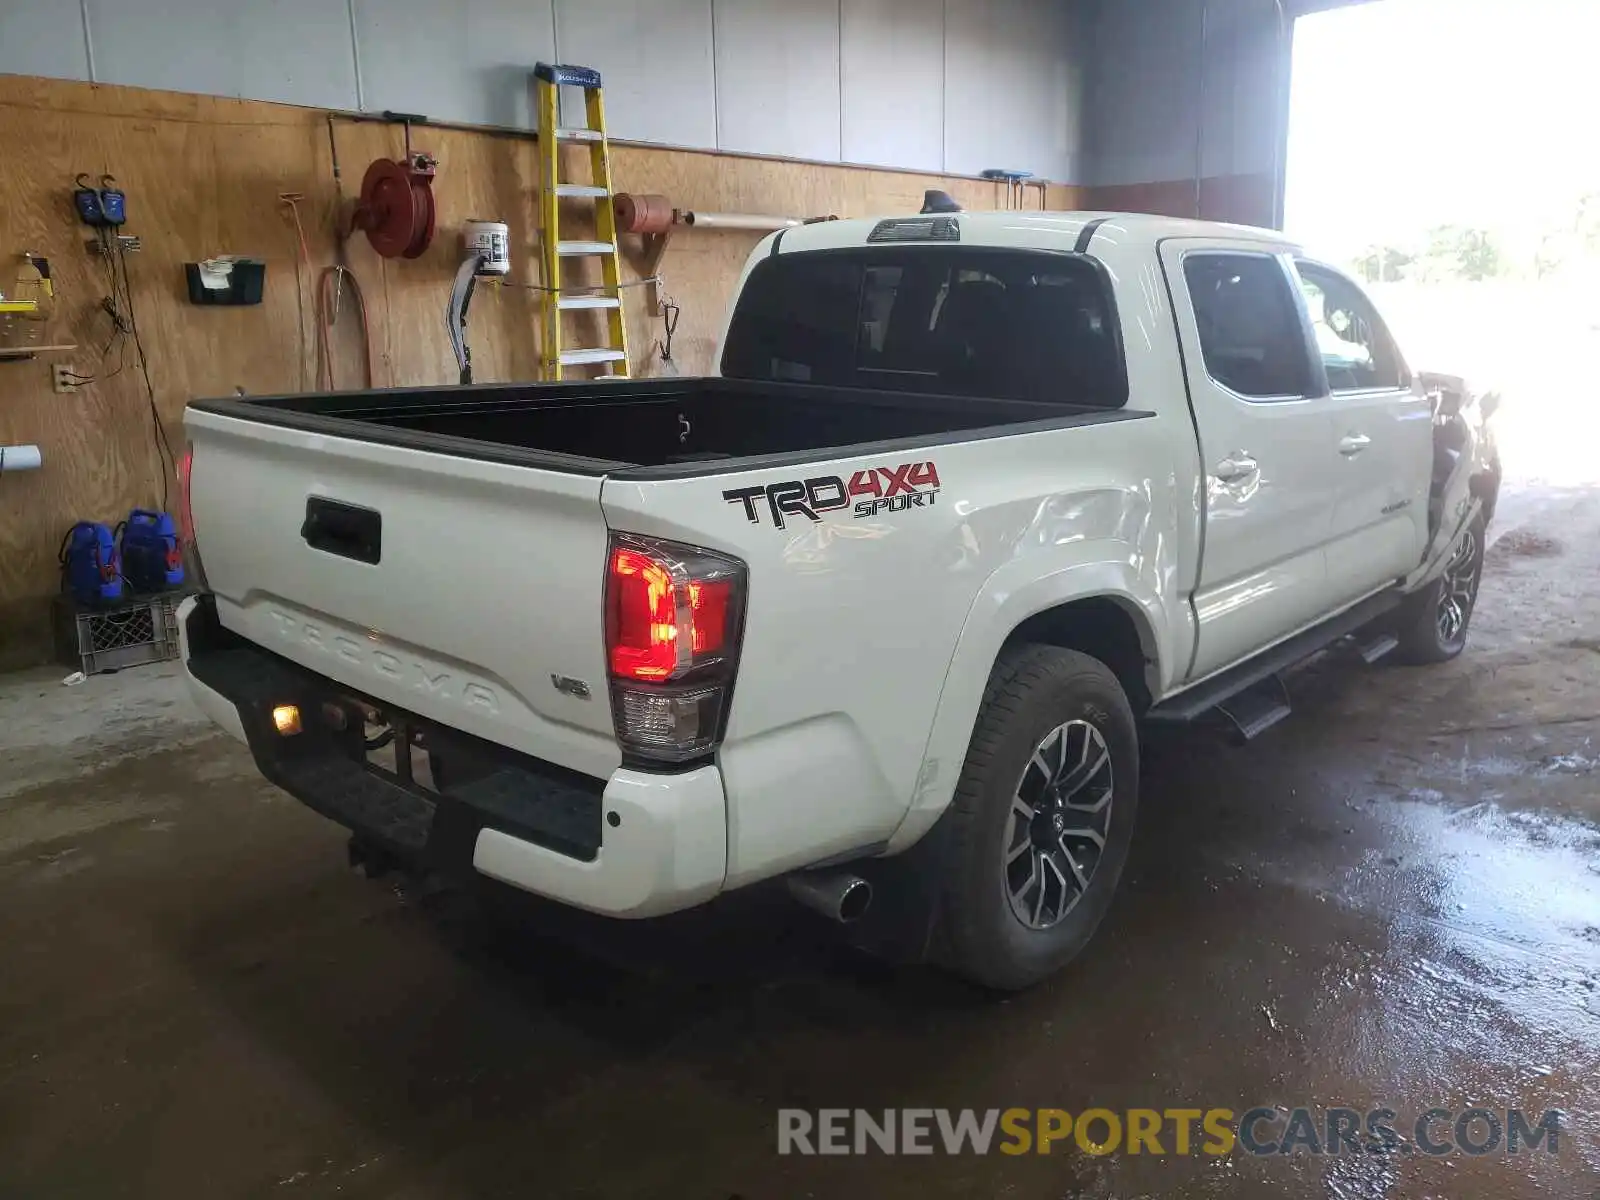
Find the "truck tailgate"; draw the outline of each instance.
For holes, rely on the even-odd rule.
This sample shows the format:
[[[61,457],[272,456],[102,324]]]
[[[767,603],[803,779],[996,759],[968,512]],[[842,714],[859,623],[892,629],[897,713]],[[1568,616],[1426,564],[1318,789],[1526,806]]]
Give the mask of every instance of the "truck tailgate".
[[[594,777],[606,778],[620,763],[606,690],[601,600],[608,535],[600,503],[601,477],[492,462],[397,446],[287,428],[190,408],[185,422],[194,450],[190,491],[198,541],[221,624],[262,647],[368,695],[452,727]]]

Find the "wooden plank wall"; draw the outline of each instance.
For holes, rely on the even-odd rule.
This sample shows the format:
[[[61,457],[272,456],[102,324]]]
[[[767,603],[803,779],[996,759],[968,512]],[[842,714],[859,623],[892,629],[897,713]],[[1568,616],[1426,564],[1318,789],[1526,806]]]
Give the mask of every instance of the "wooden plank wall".
[[[79,344],[75,353],[0,364],[0,444],[38,444],[44,468],[0,477],[0,667],[48,659],[47,599],[58,589],[57,549],[64,531],[79,518],[116,522],[134,505],[177,504],[158,456],[150,406],[131,347],[122,370],[99,357],[112,329],[98,302],[109,292],[101,261],[88,253],[69,198],[76,173],[112,174],[129,195],[127,232],[142,238],[142,250],[128,257],[135,307],[160,416],[173,447],[182,453],[182,407],[194,397],[303,390],[314,386],[316,341],[312,301],[317,276],[337,259],[335,190],[326,113],[290,106],[0,75],[0,291],[9,290],[24,250],[47,255],[56,277],[58,310],[48,340]],[[534,192],[539,177],[535,142],[522,135],[419,127],[414,144],[438,156],[438,237],[423,259],[379,260],[359,235],[348,244],[348,258],[366,298],[377,386],[453,383],[457,373],[441,318],[460,253],[459,228],[468,217],[505,220],[511,225],[514,268],[508,286],[479,290],[468,326],[478,380],[534,379],[538,364],[538,294],[514,284],[538,282]],[[983,181],[615,144],[612,165],[618,190],[665,193],[679,207],[712,211],[849,216],[915,212],[927,187],[943,187],[972,209],[996,207],[998,191]],[[667,292],[683,307],[673,354],[684,374],[706,371],[741,265],[760,234],[682,230],[675,235],[662,264]],[[267,260],[266,302],[253,308],[197,307],[187,302],[182,263],[225,253]],[[354,195],[369,160],[402,153],[404,132],[395,126],[340,119],[334,128],[345,194]],[[361,383],[360,323],[346,296],[330,339],[337,387]],[[629,320],[636,370],[647,367],[660,327],[636,301]],[[51,361],[106,378],[71,395],[51,391]],[[297,192],[310,255],[297,284],[298,238],[280,193]],[[1049,207],[1074,208],[1075,189],[1051,187]]]

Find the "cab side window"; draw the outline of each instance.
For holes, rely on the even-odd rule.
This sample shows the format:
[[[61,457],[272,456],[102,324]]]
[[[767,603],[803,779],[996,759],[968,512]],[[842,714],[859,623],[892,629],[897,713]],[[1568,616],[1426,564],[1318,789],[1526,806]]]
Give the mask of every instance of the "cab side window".
[[[1205,368],[1213,380],[1247,399],[1298,398],[1314,394],[1310,358],[1300,313],[1282,262],[1269,255],[1204,252],[1185,256],[1184,273],[1196,319]]]
[[[1394,345],[1371,303],[1352,282],[1335,272],[1309,263],[1296,263],[1309,317],[1332,392],[1397,389],[1409,386],[1409,376]]]

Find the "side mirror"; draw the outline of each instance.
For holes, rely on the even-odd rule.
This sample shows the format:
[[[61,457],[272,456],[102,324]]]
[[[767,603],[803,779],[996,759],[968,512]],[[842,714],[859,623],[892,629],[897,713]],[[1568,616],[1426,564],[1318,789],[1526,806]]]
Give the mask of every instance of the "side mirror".
[[[1465,397],[1463,392],[1451,387],[1440,387],[1433,391],[1435,413],[1440,417],[1453,418],[1458,415],[1463,405]]]

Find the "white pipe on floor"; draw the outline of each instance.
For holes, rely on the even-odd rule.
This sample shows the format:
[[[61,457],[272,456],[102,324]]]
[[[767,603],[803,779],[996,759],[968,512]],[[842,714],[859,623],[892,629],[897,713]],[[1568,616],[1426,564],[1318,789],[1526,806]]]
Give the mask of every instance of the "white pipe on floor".
[[[736,229],[770,231],[803,225],[803,221],[797,218],[744,214],[685,211],[681,214],[683,223],[697,228],[718,229]]]
[[[38,445],[0,446],[0,475],[9,472],[36,469],[42,465],[42,456]]]

